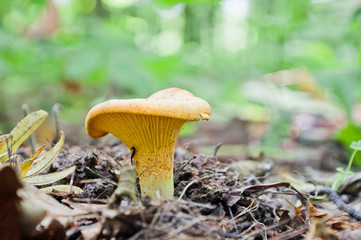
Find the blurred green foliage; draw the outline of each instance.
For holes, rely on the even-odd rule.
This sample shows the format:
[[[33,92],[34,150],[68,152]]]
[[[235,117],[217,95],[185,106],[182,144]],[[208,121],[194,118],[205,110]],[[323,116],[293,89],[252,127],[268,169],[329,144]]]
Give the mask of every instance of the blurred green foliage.
[[[360,97],[361,15],[361,3],[356,0],[335,1],[313,0],[268,0],[262,1],[248,0],[94,0],[38,0],[1,0],[0,13],[0,131],[6,132],[14,124],[9,120],[20,119],[22,103],[26,103],[33,108],[50,110],[52,105],[57,102],[64,106],[63,114],[67,121],[82,125],[87,111],[92,105],[110,98],[146,97],[158,90],[176,86],[190,90],[196,95],[208,100],[212,106],[215,119],[227,119],[240,113],[239,106],[248,101],[241,94],[242,83],[247,80],[258,78],[266,73],[299,67],[307,67],[324,93],[349,112]],[[56,8],[49,8],[52,2]]]

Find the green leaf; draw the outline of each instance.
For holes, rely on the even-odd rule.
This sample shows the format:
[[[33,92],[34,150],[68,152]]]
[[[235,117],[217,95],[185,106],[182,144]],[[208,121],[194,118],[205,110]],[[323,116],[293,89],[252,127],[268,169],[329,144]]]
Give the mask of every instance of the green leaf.
[[[338,133],[337,139],[341,142],[346,146],[350,146],[353,142],[353,141],[357,141],[361,139],[361,130],[357,127],[351,123],[349,123],[345,128],[341,129]]]
[[[355,150],[359,150],[360,152],[361,148],[361,140],[357,141],[355,141],[351,143],[350,148],[354,149]]]
[[[336,167],[336,171],[340,173],[345,173],[345,171],[342,167],[338,167],[337,169]]]
[[[80,188],[75,186],[65,185],[55,185],[57,186],[52,186],[44,188],[38,189],[41,191],[47,194],[52,193],[53,191],[53,190],[61,192],[73,192],[75,194],[80,194],[84,191]]]
[[[337,139],[338,140],[346,146],[349,147],[350,152],[351,154],[353,150],[350,149],[358,150],[360,150],[356,148],[359,148],[359,141],[361,138],[361,130],[353,124],[351,123],[349,123],[346,127],[340,130],[338,134]],[[361,156],[359,155],[357,155],[352,163],[356,166],[361,166]],[[353,145],[355,141],[356,141],[355,145]],[[351,147],[354,146],[355,148]]]
[[[48,174],[32,176],[22,180],[33,185],[38,186],[50,184],[60,180],[68,176],[74,172],[76,168],[76,166],[73,166],[69,168],[61,171]]]
[[[48,115],[48,113],[42,110],[38,110],[38,111],[31,113],[28,115],[18,123],[16,127],[11,131],[12,138],[9,142],[9,146],[11,153],[14,153],[25,140],[35,131],[46,118]],[[8,154],[2,155],[5,153],[8,151],[8,147],[7,147],[5,142],[3,141],[1,142],[0,143],[0,156],[1,154],[0,162],[4,162],[9,159],[8,158]]]
[[[31,177],[35,176],[41,173],[42,172],[52,164],[58,156],[64,144],[64,138],[65,140],[64,134],[65,133],[61,132],[61,136],[58,142],[58,143],[55,144],[53,148],[49,150],[47,154],[40,158],[33,161],[37,163],[37,164],[31,167],[29,171],[27,173],[24,178],[24,180]]]

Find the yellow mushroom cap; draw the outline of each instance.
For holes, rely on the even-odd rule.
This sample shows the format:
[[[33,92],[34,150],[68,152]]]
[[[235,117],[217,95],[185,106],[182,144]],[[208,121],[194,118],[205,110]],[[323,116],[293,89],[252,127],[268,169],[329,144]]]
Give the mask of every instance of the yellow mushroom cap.
[[[145,99],[144,98],[124,100],[119,99],[106,101],[93,107],[89,112],[86,118],[86,130],[89,135],[94,138],[98,138],[104,136],[110,132],[106,129],[103,129],[101,122],[107,114],[134,114],[166,117],[185,120],[186,121],[197,121],[201,119],[208,120],[210,116],[211,109],[208,103],[204,100],[195,96],[188,91],[178,88],[169,88],[155,93],[149,97]]]

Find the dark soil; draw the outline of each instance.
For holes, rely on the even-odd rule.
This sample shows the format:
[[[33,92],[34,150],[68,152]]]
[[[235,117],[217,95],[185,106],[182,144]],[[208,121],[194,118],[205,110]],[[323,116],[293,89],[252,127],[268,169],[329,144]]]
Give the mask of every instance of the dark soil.
[[[81,234],[87,239],[91,227],[99,232],[90,236],[100,239],[157,239],[311,239],[316,236],[322,239],[349,239],[359,228],[357,217],[359,204],[355,203],[359,195],[359,187],[351,193],[341,195],[340,201],[352,204],[356,214],[351,216],[332,202],[328,196],[333,193],[339,196],[336,192],[324,192],[321,201],[314,199],[323,183],[310,189],[296,187],[281,177],[282,174],[294,178],[296,183],[313,185],[304,175],[311,176],[324,173],[328,176],[333,176],[321,171],[305,173],[303,167],[298,168],[291,164],[269,159],[262,155],[253,159],[249,157],[238,161],[223,156],[195,154],[180,147],[175,150],[174,168],[175,178],[175,199],[158,200],[152,201],[147,197],[140,199],[141,205],[137,205],[124,197],[112,218],[101,212],[97,217],[81,217],[68,226],[68,239],[80,239]],[[122,166],[130,165],[130,152],[124,145],[117,141],[109,146],[81,146],[65,147],[49,171],[58,171],[73,165],[77,166],[73,184],[82,188],[84,192],[78,196],[66,196],[67,201],[82,203],[104,205],[104,209],[109,204],[117,185],[119,172]],[[70,177],[61,181],[66,184],[70,182]],[[74,225],[78,230],[75,235],[69,233],[74,231]],[[292,173],[292,169],[298,169],[298,173]],[[331,225],[337,221],[339,225]]]

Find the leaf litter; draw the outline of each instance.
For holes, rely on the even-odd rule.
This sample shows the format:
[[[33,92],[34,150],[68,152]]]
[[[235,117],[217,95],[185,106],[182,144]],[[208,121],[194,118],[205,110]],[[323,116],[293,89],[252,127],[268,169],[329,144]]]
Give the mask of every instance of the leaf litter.
[[[0,225],[1,239],[318,239],[357,239],[360,233],[359,179],[357,175],[346,179],[338,192],[329,188],[325,183],[317,182],[301,175],[306,173],[290,174],[286,179],[284,172],[290,164],[269,159],[263,154],[255,158],[248,157],[243,159],[219,157],[217,153],[221,145],[217,145],[212,155],[196,154],[188,151],[183,147],[176,148],[174,165],[175,179],[175,197],[171,199],[153,200],[146,197],[140,198],[134,170],[131,166],[131,154],[124,145],[117,141],[107,146],[101,145],[63,146],[63,135],[57,144],[44,155],[38,159],[38,153],[23,162],[21,175],[26,176],[39,167],[47,175],[61,173],[70,169],[66,177],[59,178],[48,186],[39,190],[19,178],[14,170],[5,165],[0,168],[0,206],[1,218]],[[41,161],[51,155],[46,162]]]

